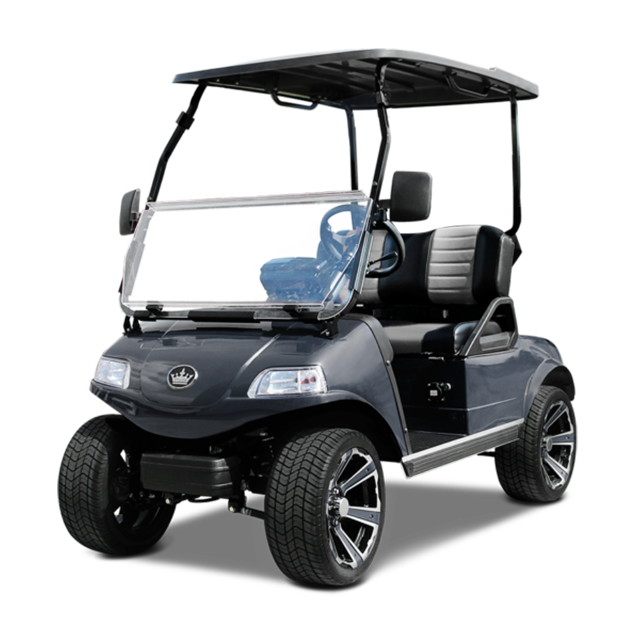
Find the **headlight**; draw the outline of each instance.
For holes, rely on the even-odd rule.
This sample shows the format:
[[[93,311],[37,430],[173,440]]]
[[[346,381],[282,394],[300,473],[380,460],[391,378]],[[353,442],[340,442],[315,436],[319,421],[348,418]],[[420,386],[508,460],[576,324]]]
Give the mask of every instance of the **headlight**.
[[[102,357],[97,366],[96,372],[94,377],[95,381],[107,385],[125,389],[129,387],[130,373],[130,364],[124,361]]]
[[[323,370],[318,366],[288,369],[269,369],[264,371],[255,378],[248,391],[248,397],[252,398],[276,396],[301,395],[311,395],[327,393],[327,386]]]

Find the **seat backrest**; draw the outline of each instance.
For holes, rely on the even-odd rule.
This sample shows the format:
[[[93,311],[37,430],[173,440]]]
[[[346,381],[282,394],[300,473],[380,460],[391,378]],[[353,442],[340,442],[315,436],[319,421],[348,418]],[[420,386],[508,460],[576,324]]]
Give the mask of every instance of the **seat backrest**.
[[[403,264],[399,270],[389,276],[378,279],[367,278],[359,303],[371,305],[487,305],[495,298],[509,294],[514,245],[512,239],[500,230],[491,226],[453,226],[405,236],[406,256]],[[371,258],[379,257],[392,251],[394,246],[391,238],[382,232],[374,238]]]
[[[391,200],[380,203],[390,209],[390,218],[392,222],[412,222],[428,219],[431,206],[432,178],[430,174],[423,172],[395,172],[392,181]],[[386,230],[373,230],[373,239],[369,257],[371,261],[395,251],[395,245]],[[364,304],[381,304],[379,293],[380,280],[376,278],[366,278],[358,302]],[[371,268],[385,268],[392,264],[392,261],[386,261],[379,264],[373,264]]]
[[[486,306],[496,297],[508,295],[515,247],[513,239],[495,227],[480,225],[442,227],[429,232],[405,235],[406,255],[403,265],[395,273],[379,279],[367,278],[358,302],[375,307],[380,306],[413,305],[422,306]],[[380,258],[394,249],[393,241],[386,231],[375,231],[370,259]],[[393,201],[394,183],[391,199],[390,219],[394,222]],[[405,217],[408,213],[404,210],[398,219],[406,221]],[[429,215],[429,194],[427,203]]]

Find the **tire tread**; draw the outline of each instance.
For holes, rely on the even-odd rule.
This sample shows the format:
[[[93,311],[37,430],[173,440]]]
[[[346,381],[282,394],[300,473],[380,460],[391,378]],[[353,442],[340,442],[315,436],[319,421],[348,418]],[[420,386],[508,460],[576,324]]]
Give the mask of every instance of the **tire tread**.
[[[99,552],[115,555],[129,555],[145,551],[159,540],[169,525],[174,510],[165,509],[147,530],[137,535],[126,535],[116,527],[110,517],[109,506],[108,478],[111,450],[119,448],[119,435],[111,426],[111,419],[120,419],[120,417],[100,416],[92,419],[84,424],[75,434],[68,445],[61,463],[58,481],[58,497],[60,510],[63,521],[70,535],[83,546]]]
[[[324,493],[333,453],[347,438],[359,433],[345,428],[335,428],[330,430],[301,432],[285,445],[274,461],[265,498],[265,526],[268,543],[276,564],[285,575],[296,581],[320,585],[342,585],[346,582],[334,575],[328,564],[319,536],[324,532],[325,517],[323,504],[320,500]]]
[[[520,430],[520,437],[517,441],[495,449],[495,461],[498,479],[503,489],[508,496],[521,501],[546,503],[559,499],[568,485],[557,491],[549,491],[545,484],[541,470],[540,447],[542,425],[544,411],[553,400],[554,395],[565,394],[560,388],[549,386],[542,386],[536,396],[528,414]]]

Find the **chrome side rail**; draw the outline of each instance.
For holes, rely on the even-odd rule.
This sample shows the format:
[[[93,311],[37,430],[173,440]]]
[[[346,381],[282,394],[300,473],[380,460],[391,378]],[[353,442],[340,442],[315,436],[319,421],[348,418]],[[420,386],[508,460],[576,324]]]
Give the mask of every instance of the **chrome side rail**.
[[[407,477],[412,477],[419,474],[469,456],[477,454],[514,441],[519,438],[519,430],[525,420],[519,419],[510,423],[499,426],[415,453],[402,458],[401,462]]]
[[[490,353],[512,348],[515,344],[518,338],[518,329],[513,300],[509,297],[498,297],[491,302],[474,329],[458,353],[459,356],[465,357],[483,353]],[[508,338],[507,345],[494,349],[489,350],[482,347],[480,339],[487,325],[493,318],[499,307],[509,306],[508,317],[508,321],[509,327],[504,329],[503,335],[508,334]]]

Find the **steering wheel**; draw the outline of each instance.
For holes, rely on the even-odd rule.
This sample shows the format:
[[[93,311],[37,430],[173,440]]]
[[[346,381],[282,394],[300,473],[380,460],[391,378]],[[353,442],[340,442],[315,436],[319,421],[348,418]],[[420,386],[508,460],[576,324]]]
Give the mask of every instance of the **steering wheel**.
[[[332,217],[340,213],[350,212],[354,218],[354,211],[361,210],[357,207],[350,205],[340,205],[333,208],[326,213],[323,218],[320,225],[320,238],[322,246],[327,253],[335,260],[342,260],[345,251],[349,246],[350,239],[355,236],[359,236],[361,229],[360,227],[347,231],[343,235],[333,231],[329,221]]]
[[[394,224],[390,221],[386,220],[378,221],[379,227],[386,230],[395,244],[396,251],[386,255],[379,259],[369,260],[368,267],[381,261],[390,260],[395,256],[395,261],[391,266],[384,268],[380,268],[367,271],[366,277],[377,278],[387,276],[399,269],[405,258],[405,245],[400,233]]]

